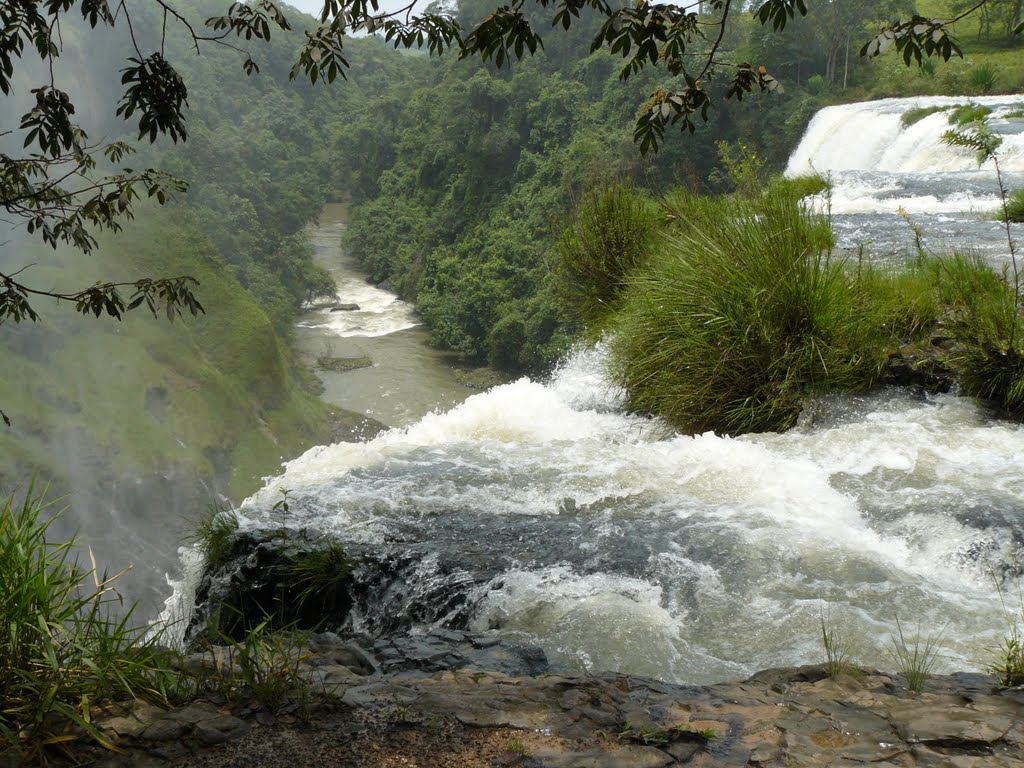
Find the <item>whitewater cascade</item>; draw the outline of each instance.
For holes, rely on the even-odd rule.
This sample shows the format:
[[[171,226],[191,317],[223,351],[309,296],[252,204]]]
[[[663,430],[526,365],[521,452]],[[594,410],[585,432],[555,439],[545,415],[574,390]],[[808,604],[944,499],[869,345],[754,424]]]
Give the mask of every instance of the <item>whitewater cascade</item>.
[[[851,249],[867,243],[871,254],[886,256],[904,252],[911,238],[910,229],[897,213],[904,210],[927,232],[931,247],[969,247],[988,252],[998,258],[1005,250],[1005,237],[996,222],[983,219],[1000,205],[995,174],[991,162],[979,168],[973,152],[944,144],[942,134],[951,128],[950,115],[957,106],[972,104],[990,108],[989,125],[1004,140],[998,152],[1009,189],[1024,186],[1024,96],[992,96],[988,97],[920,97],[872,101],[824,108],[815,115],[787,165],[786,176],[819,173],[830,177],[833,183],[830,201],[816,200],[819,210],[830,209],[842,245]],[[906,120],[918,110],[937,110],[916,120]]]
[[[819,403],[812,418],[791,432],[738,438],[674,435],[661,424],[619,412],[619,392],[605,384],[601,349],[578,353],[547,384],[524,379],[472,397],[459,406],[364,442],[317,447],[294,461],[241,507],[243,526],[278,524],[272,507],[282,487],[289,488],[289,525],[319,529],[354,545],[420,553],[416,566],[405,573],[406,602],[390,600],[391,611],[461,590],[467,606],[456,615],[438,613],[412,632],[457,623],[539,643],[554,662],[569,668],[622,670],[676,681],[705,682],[741,676],[767,666],[819,661],[820,613],[827,610],[862,662],[884,666],[893,619],[942,637],[945,668],[976,668],[1006,628],[1007,617],[994,583],[1018,596],[1024,480],[1018,470],[1024,451],[1024,428],[991,420],[970,401],[947,395],[922,400],[900,391]],[[354,618],[354,628],[371,629],[382,620],[371,615]]]
[[[790,432],[737,438],[676,435],[662,423],[622,412],[623,393],[610,383],[601,345],[575,353],[548,381],[520,379],[361,442],[319,446],[293,461],[239,508],[242,526],[280,526],[280,488],[289,488],[288,526],[321,530],[357,549],[402,561],[401,573],[349,616],[347,628],[373,633],[397,626],[414,633],[437,627],[488,629],[541,646],[556,668],[627,671],[678,682],[703,683],[738,678],[763,667],[823,661],[820,618],[826,613],[858,662],[887,668],[897,616],[908,634],[939,638],[943,670],[983,668],[1004,634],[1024,592],[1020,565],[1024,560],[1024,427],[996,419],[969,400],[950,395],[921,397],[898,389],[863,397],[833,397],[816,403]],[[966,183],[987,184],[981,172],[934,143],[944,118],[937,113],[904,130],[898,120],[903,110],[945,101],[920,98],[827,108],[814,120],[789,170],[832,170],[837,184],[833,205],[875,207],[913,198],[946,206]],[[879,238],[895,212],[837,215],[849,236]],[[190,602],[199,563],[192,559],[165,616]],[[990,224],[960,211],[924,214],[954,227]],[[873,125],[884,126],[885,140],[859,144]],[[894,146],[905,165],[887,167]],[[1003,99],[996,113],[1020,102]],[[1015,131],[1017,118],[998,118]]]

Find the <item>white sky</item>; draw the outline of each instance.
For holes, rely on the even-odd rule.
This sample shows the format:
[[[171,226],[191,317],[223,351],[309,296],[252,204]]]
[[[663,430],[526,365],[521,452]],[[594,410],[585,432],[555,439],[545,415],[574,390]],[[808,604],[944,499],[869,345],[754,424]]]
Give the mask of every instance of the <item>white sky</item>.
[[[323,7],[323,0],[283,0],[285,3],[313,16],[318,16]],[[409,0],[380,0],[380,8],[385,11],[394,10],[405,7],[409,2]],[[421,0],[420,5],[424,7],[429,4],[429,0]]]

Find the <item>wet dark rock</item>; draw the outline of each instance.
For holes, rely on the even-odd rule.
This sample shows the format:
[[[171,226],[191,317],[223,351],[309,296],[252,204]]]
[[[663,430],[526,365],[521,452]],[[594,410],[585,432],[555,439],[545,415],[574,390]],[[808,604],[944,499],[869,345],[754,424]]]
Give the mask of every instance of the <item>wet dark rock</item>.
[[[356,311],[361,307],[355,303],[340,303],[332,306],[330,312]]]
[[[373,366],[373,360],[367,356],[353,357],[318,356],[316,360],[317,367],[322,370],[338,373],[342,373],[350,371]]]
[[[932,393],[949,392],[956,383],[956,376],[953,370],[944,362],[952,342],[946,337],[936,334],[924,341],[910,344],[905,344],[889,356],[881,377],[882,383],[917,389]]]
[[[237,535],[233,544],[231,557],[223,564],[204,573],[197,591],[196,605],[187,635],[190,639],[203,636],[213,640],[224,638],[239,639],[248,631],[264,622],[271,628],[318,629],[325,625],[338,626],[344,622],[352,605],[351,588],[352,563],[347,554],[325,537],[315,533],[282,529],[275,531],[246,531]],[[315,575],[311,577],[307,566],[314,558],[318,564]]]

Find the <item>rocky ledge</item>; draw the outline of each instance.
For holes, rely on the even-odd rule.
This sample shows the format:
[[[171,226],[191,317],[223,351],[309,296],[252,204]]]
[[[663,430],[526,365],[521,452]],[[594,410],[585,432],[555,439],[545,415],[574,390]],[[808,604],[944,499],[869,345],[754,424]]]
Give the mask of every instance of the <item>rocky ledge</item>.
[[[108,768],[163,766],[229,767],[318,765],[375,768],[414,766],[422,768],[655,768],[672,765],[819,768],[827,766],[931,766],[947,768],[1024,768],[1024,689],[998,687],[992,677],[974,674],[931,677],[922,692],[912,693],[894,676],[871,670],[829,677],[821,666],[768,670],[743,681],[703,687],[681,686],[620,674],[574,676],[545,673],[542,653],[486,635],[441,631],[431,636],[373,643],[326,633],[307,638],[300,669],[317,694],[311,707],[290,703],[271,711],[249,700],[229,702],[215,695],[167,712],[139,703],[108,713],[99,725],[120,752],[94,752],[92,765]],[[186,663],[206,664],[200,654]]]

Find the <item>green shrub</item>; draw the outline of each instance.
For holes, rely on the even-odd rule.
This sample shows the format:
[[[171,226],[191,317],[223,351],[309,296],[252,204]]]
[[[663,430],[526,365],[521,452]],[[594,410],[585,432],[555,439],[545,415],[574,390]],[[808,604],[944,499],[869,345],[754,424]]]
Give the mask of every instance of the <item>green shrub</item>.
[[[298,553],[285,568],[293,590],[297,591],[297,601],[301,609],[314,608],[326,613],[336,599],[337,593],[343,590],[351,577],[352,563],[341,542],[328,538],[318,543],[315,548]]]
[[[1019,624],[1014,623],[1006,637],[1003,638],[997,651],[997,658],[989,667],[989,671],[998,678],[1001,685],[1006,686],[1015,686],[1024,685],[1024,637]]]
[[[923,107],[907,110],[901,117],[901,123],[904,128],[909,127],[919,122],[932,114],[946,110],[949,107],[934,106],[929,107]]]
[[[1008,195],[1006,202],[1006,220],[1013,223],[1024,223],[1024,189],[1018,189]]]
[[[164,668],[153,644],[142,639],[146,628],[132,625],[132,611],[114,612],[122,607],[112,579],[78,565],[74,541],[53,544],[47,540],[48,530],[59,513],[30,490],[21,504],[8,496],[0,511],[0,628],[0,746],[5,740],[34,759],[45,760],[44,745],[67,745],[81,733],[104,745],[106,741],[92,723],[92,706],[100,700],[139,697],[162,701],[160,681]]]
[[[234,536],[239,526],[239,520],[234,510],[224,507],[217,502],[209,506],[197,521],[191,539],[205,556],[208,568],[214,569],[224,564],[230,558],[234,545]]]
[[[655,230],[656,212],[648,200],[627,187],[615,186],[587,195],[577,212],[575,219],[560,237],[557,289],[574,318],[593,333],[599,333],[609,315],[617,309],[620,297],[630,274],[646,261],[652,236]]]
[[[755,197],[765,188],[763,175],[766,159],[762,157],[753,149],[741,141],[729,142],[721,141],[716,144],[718,151],[720,169],[713,170],[709,176],[709,180],[744,197]]]
[[[231,701],[240,702],[250,695],[266,710],[275,711],[287,703],[296,703],[302,708],[310,699],[310,683],[301,666],[311,656],[306,646],[307,634],[281,630],[272,630],[269,618],[250,629],[239,641],[221,636],[223,655],[219,654],[215,645],[210,647],[211,658],[215,665],[214,677],[210,682],[215,690],[219,690]]]
[[[998,66],[988,62],[984,62],[976,65],[968,71],[967,80],[969,86],[973,92],[981,94],[988,94],[994,91],[1000,79],[1000,71]]]
[[[829,179],[820,174],[809,174],[791,178],[778,178],[771,181],[764,192],[769,195],[790,194],[799,199],[824,193],[830,189],[832,185]]]
[[[963,392],[968,395],[985,398],[1015,417],[1024,416],[1024,356],[1020,347],[1024,334],[1024,326],[1007,272],[998,273],[977,255],[955,254],[938,260],[931,266],[940,300],[946,309],[944,330],[957,342],[947,361],[957,373]]]
[[[979,122],[983,120],[993,112],[990,108],[976,104],[974,102],[956,106],[951,109],[948,120],[950,125],[962,127]]]
[[[861,390],[876,379],[884,358],[886,337],[866,303],[854,272],[830,256],[833,236],[825,220],[802,211],[792,191],[780,186],[774,193],[746,203],[735,198],[712,201],[689,198],[695,205],[678,208],[687,198],[676,194],[671,204],[678,210],[679,234],[633,279],[611,342],[612,363],[634,409],[660,414],[677,428],[690,432],[710,430],[729,434],[786,429],[795,423],[806,396],[825,390]]]
[[[818,73],[809,77],[805,84],[805,89],[811,96],[823,96],[828,93],[832,87],[828,80]]]

